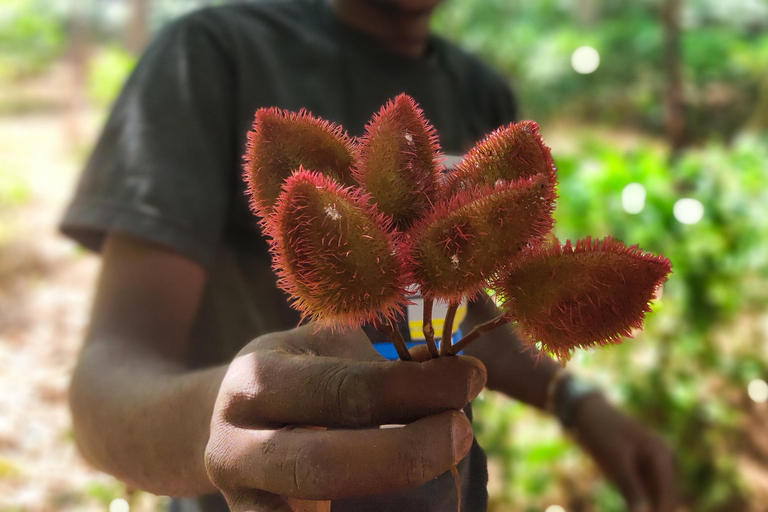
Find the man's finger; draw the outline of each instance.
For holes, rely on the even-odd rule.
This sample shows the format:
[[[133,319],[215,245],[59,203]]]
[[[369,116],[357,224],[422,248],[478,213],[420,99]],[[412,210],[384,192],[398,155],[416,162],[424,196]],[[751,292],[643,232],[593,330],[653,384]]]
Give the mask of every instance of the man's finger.
[[[630,512],[652,512],[651,504],[644,485],[634,464],[634,459],[627,457],[621,467],[619,472],[614,476],[614,480],[624,497]]]
[[[271,343],[266,340],[273,348],[278,348],[285,352],[296,354],[326,356],[361,361],[387,361],[374,347],[368,336],[362,328],[338,331],[326,328],[320,328],[316,323],[311,323],[292,330],[282,332],[272,339]],[[263,348],[271,348],[265,344]]]
[[[428,348],[427,344],[420,344],[413,347],[409,350],[413,361],[420,362],[425,362],[431,360],[433,357]]]
[[[228,500],[229,509],[233,512],[294,512],[294,509],[280,496],[265,491],[255,490],[248,490],[247,492],[235,498]]]
[[[358,362],[335,358],[288,354],[275,351],[250,353],[236,358],[233,362],[223,387],[230,397],[223,412],[226,420],[235,425],[251,427],[267,423],[337,427],[353,427],[408,423],[422,417],[452,409],[461,409],[484,388],[486,375],[484,367],[478,360],[467,357],[442,358],[422,363],[397,361],[391,362]]]
[[[310,500],[328,500],[397,491],[418,486],[437,477],[462,459],[470,449],[473,437],[470,424],[464,413],[450,411],[422,419],[402,428],[357,430],[313,430],[300,428],[273,430],[232,429],[227,435],[227,453],[218,459],[222,467],[213,469],[214,474],[227,478],[229,487],[266,489],[278,495]]]
[[[676,499],[675,484],[676,480],[675,475],[675,467],[674,460],[669,451],[659,449],[648,455],[649,459],[648,468],[643,473],[648,475],[649,486],[651,487],[655,506],[654,512],[673,512],[677,504]]]
[[[293,512],[331,512],[331,501],[313,501],[301,500],[290,498],[285,499],[291,507]]]

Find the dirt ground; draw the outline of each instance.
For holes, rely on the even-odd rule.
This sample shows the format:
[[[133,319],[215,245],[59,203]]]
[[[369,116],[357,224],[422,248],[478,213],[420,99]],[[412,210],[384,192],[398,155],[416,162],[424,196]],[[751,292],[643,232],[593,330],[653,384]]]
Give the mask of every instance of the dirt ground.
[[[79,456],[72,440],[71,422],[67,407],[68,383],[83,336],[98,268],[98,258],[81,250],[57,233],[57,222],[74,186],[83,157],[100,122],[97,114],[81,116],[78,137],[73,137],[71,118],[61,112],[53,112],[0,117],[0,186],[6,185],[0,198],[0,512],[105,511],[113,500],[126,497],[124,487],[113,479],[91,468]],[[133,511],[156,510],[162,501],[142,495],[130,498]]]

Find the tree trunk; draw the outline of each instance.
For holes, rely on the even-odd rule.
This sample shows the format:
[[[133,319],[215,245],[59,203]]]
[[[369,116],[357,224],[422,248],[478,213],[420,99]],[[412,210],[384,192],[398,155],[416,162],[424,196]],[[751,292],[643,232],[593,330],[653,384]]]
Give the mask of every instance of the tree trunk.
[[[66,56],[69,78],[69,99],[64,120],[65,137],[71,148],[79,148],[84,140],[84,132],[82,124],[83,113],[87,105],[87,97],[86,93],[87,83],[89,51],[89,18],[87,10],[87,4],[73,0],[71,6],[69,29],[69,43]]]
[[[673,158],[679,155],[687,144],[686,129],[681,62],[681,28],[680,24],[682,0],[664,0],[661,9],[661,19],[663,30],[663,54],[665,81],[664,103],[665,109],[665,131],[672,153]]]
[[[133,54],[138,55],[142,53],[147,43],[149,35],[149,22],[150,0],[131,0],[131,14],[130,23],[128,28],[127,41],[127,47]]]
[[[599,11],[598,6],[595,0],[581,0],[578,5],[578,8],[576,13],[581,27],[589,27],[596,24],[598,20],[598,15]]]
[[[760,131],[764,131],[768,130],[768,76],[765,76],[761,82],[758,99],[752,116],[749,123],[749,127],[754,130]]]

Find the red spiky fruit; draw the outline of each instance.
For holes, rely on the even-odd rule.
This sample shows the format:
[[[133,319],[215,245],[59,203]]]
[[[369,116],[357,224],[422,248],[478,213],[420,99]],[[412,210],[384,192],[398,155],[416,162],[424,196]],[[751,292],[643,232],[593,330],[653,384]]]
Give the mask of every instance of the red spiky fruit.
[[[537,244],[553,226],[551,192],[546,177],[538,175],[512,183],[498,183],[494,185],[481,185],[470,191],[459,192],[450,202],[437,205],[428,216],[416,223],[409,233],[408,265],[424,296],[432,298],[440,298],[456,302],[463,296],[473,296],[485,288],[487,281],[526,247]]]
[[[403,94],[388,103],[372,119],[367,126],[365,134],[358,143],[358,161],[353,172],[357,181],[372,197],[380,211],[390,216],[398,229],[404,230],[425,213],[437,192],[439,185],[439,173],[436,160],[439,150],[439,145],[434,128],[427,122],[422,111],[410,96]]]
[[[540,174],[547,177],[553,190],[556,184],[556,168],[549,148],[540,136],[538,124],[532,121],[524,121],[497,129],[474,147],[455,168],[449,176],[446,189],[448,194],[454,194],[461,190],[468,190],[480,184],[492,184],[498,181],[512,182]],[[553,201],[557,197],[553,195]]]
[[[574,247],[569,240],[564,246],[558,243],[544,245],[532,250],[519,260],[493,285],[504,301],[504,305],[518,325],[520,333],[527,344],[541,343],[544,350],[556,356],[564,363],[569,359],[574,349],[620,342],[623,336],[631,336],[631,329],[642,327],[643,320],[655,291],[667,278],[671,270],[671,263],[667,258],[643,252],[636,246],[628,247],[608,236],[602,240],[587,239],[578,241]]]
[[[270,237],[274,268],[279,278],[278,285],[293,297],[293,305],[305,317],[330,327],[354,327],[381,317],[390,319],[395,317],[406,303],[405,288],[407,284],[386,217],[376,211],[369,203],[369,198],[354,189],[341,187],[334,179],[301,168],[287,180],[283,191],[277,201],[273,219],[265,228]]]
[[[351,172],[353,161],[351,140],[341,127],[314,117],[304,109],[297,113],[275,108],[261,108],[256,112],[253,130],[249,132],[244,170],[253,212],[265,219],[271,213],[285,181],[301,166],[331,177],[344,186],[355,184]]]

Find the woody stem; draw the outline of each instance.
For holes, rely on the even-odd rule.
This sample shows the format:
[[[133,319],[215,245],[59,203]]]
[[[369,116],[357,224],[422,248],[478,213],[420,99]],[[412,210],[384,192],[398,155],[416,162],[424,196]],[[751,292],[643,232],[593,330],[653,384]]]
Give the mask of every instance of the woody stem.
[[[439,352],[435,342],[434,331],[432,320],[432,313],[434,300],[430,298],[424,298],[423,315],[423,331],[428,349],[431,356],[435,358],[439,356]]]
[[[465,348],[471,343],[483,334],[494,329],[510,322],[511,318],[503,314],[498,317],[476,326],[466,335],[450,348],[450,354],[455,355]]]
[[[376,321],[375,324],[376,329],[386,335],[394,345],[400,359],[400,360],[409,361],[411,360],[411,356],[408,350],[405,340],[393,320],[389,319],[386,324],[380,321]]]
[[[451,352],[451,345],[453,329],[453,325],[456,312],[458,308],[459,302],[451,302],[448,306],[445,317],[441,341],[440,348],[440,355],[443,356],[453,355]]]

